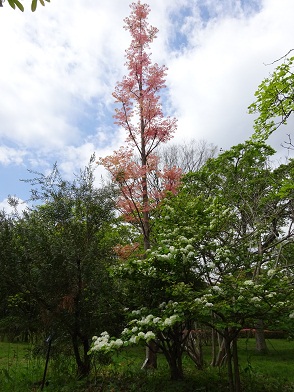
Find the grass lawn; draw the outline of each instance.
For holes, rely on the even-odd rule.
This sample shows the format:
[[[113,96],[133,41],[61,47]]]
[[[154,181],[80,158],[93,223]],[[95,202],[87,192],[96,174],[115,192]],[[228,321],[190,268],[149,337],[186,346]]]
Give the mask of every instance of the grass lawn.
[[[186,380],[177,382],[169,381],[169,369],[162,354],[158,354],[158,370],[146,373],[140,370],[145,355],[144,347],[133,347],[124,350],[117,355],[114,354],[112,363],[104,363],[94,362],[93,371],[88,380],[77,381],[75,377],[75,364],[73,358],[67,356],[51,359],[49,363],[48,376],[49,384],[43,388],[45,392],[53,391],[60,392],[168,392],[194,392],[201,391],[220,392],[227,391],[226,369],[208,368],[203,371],[197,370],[190,358],[184,357],[183,364]],[[255,352],[255,340],[242,338],[239,342],[239,350],[240,364],[244,386],[244,392],[294,392],[294,341],[290,342],[280,339],[271,339],[267,341],[269,350],[268,355],[261,355]],[[33,357],[31,347],[25,344],[15,343],[0,343],[0,392],[15,392],[40,391],[40,383],[43,375],[45,360]],[[205,351],[205,359],[208,364],[210,360],[210,347],[206,346]]]
[[[267,339],[267,345],[270,352],[266,355],[257,353],[255,349],[255,339],[239,339],[239,343],[240,363],[243,368],[251,367],[252,371],[256,373],[259,373],[276,378],[286,379],[294,383],[294,341],[289,341],[282,339]]]

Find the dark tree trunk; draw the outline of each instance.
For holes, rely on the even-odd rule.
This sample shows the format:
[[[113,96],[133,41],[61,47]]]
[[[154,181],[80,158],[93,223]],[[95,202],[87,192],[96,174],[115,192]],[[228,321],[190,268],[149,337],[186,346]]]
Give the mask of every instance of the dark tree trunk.
[[[75,304],[74,313],[74,326],[72,336],[72,340],[75,358],[77,365],[77,369],[78,377],[81,378],[88,376],[90,369],[90,357],[88,354],[90,347],[88,338],[82,333],[81,325],[80,321],[81,313],[81,305],[80,301],[82,289],[82,275],[81,262],[78,258],[76,262],[77,270],[77,290],[76,294],[74,298],[74,306]],[[80,351],[80,345],[82,345],[82,357]]]
[[[241,392],[241,383],[239,367],[238,349],[237,344],[237,337],[233,339],[233,354],[234,372],[235,388],[235,392]]]
[[[229,391],[232,392],[237,392],[235,391],[234,380],[233,370],[232,361],[231,344],[231,340],[230,340],[228,332],[226,332],[225,335],[225,342],[227,358],[227,369],[228,373]]]
[[[182,363],[182,356],[184,349],[185,337],[184,339],[182,331],[174,329],[176,330],[170,332],[169,339],[163,338],[161,342],[162,343],[161,347],[164,355],[168,363],[170,371],[170,376],[171,380],[183,380],[184,377]]]
[[[80,349],[80,340],[76,334],[72,335],[72,339],[74,354],[77,366],[77,369],[78,377],[81,378],[88,376],[90,371],[90,356],[88,355],[89,347],[90,349],[89,343],[87,339],[84,339],[82,343],[83,356],[81,356]]]
[[[227,358],[228,379],[229,385],[229,392],[241,392],[241,384],[239,368],[238,354],[237,343],[238,330],[230,329],[226,328],[224,332],[224,336]]]
[[[171,380],[183,380],[184,377],[182,363],[182,356],[177,357],[179,358],[171,357],[168,362],[169,363],[170,373]]]

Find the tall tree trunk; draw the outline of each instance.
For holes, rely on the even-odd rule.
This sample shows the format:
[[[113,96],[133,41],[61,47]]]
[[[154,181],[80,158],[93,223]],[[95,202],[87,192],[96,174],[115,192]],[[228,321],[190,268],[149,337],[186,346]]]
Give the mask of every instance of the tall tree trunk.
[[[211,366],[216,366],[217,357],[216,354],[217,335],[217,332],[213,329],[211,330],[212,338],[212,353]]]
[[[196,365],[197,369],[202,370],[204,365],[203,354],[202,345],[203,345],[202,341],[201,332],[194,331],[189,331],[188,336],[185,345],[185,350],[189,356],[193,361]]]
[[[80,353],[79,346],[80,340],[77,334],[73,334],[72,337],[72,341],[75,359],[76,360],[78,377],[81,378],[88,376],[90,371],[90,358],[87,354],[87,352],[85,356],[85,354],[86,349],[88,353],[89,347],[89,343],[85,344],[85,342],[83,342],[83,358],[82,358]]]
[[[231,343],[228,332],[226,332],[225,335],[224,339],[225,339],[226,352],[227,356],[227,369],[228,373],[229,391],[232,392],[236,392],[235,389],[234,382],[234,378],[232,362],[231,344]]]
[[[238,337],[234,338],[232,343],[233,345],[233,356],[234,372],[235,388],[235,392],[241,392],[241,383],[239,365],[238,351],[237,342],[237,338]]]
[[[77,270],[77,287],[76,294],[74,298],[74,306],[75,304],[74,313],[74,329],[72,335],[72,340],[75,358],[76,359],[78,376],[80,379],[88,375],[90,371],[90,358],[88,354],[90,347],[88,338],[83,335],[82,333],[80,321],[81,311],[81,305],[80,301],[82,289],[82,277],[81,262],[78,258],[76,262]],[[82,344],[83,355],[81,357],[80,350],[80,344]]]
[[[261,320],[257,320],[255,324],[255,334],[256,346],[256,350],[261,353],[268,353],[268,349],[265,338],[263,321]]]
[[[219,350],[214,366],[222,366],[226,363],[227,359],[227,355],[226,344],[225,338],[222,338],[221,342],[219,344]]]

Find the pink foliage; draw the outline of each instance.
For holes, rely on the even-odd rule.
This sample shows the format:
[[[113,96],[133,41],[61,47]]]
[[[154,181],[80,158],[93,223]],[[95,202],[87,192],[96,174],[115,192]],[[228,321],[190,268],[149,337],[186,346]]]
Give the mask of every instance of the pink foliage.
[[[116,110],[114,117],[118,125],[123,127],[127,132],[127,141],[141,152],[141,137],[144,136],[144,141],[145,151],[147,155],[153,151],[161,142],[165,142],[171,139],[176,129],[176,119],[168,117],[164,119],[159,94],[161,89],[165,87],[165,79],[167,68],[164,66],[161,67],[157,64],[151,64],[150,56],[146,52],[150,44],[156,36],[158,29],[148,25],[147,18],[151,8],[146,4],[142,4],[138,3],[131,3],[131,16],[125,19],[125,28],[130,31],[132,37],[131,46],[126,50],[127,66],[129,71],[129,75],[124,77],[122,81],[118,83],[113,94],[116,100],[120,105]]]
[[[124,214],[127,220],[143,222],[140,217],[156,206],[161,199],[165,196],[167,191],[175,193],[180,180],[181,172],[178,168],[159,170],[158,159],[153,152],[159,144],[166,142],[172,138],[177,126],[177,119],[168,117],[164,117],[160,100],[160,90],[165,87],[166,67],[151,63],[150,55],[147,51],[150,44],[156,36],[158,29],[149,25],[147,20],[150,10],[149,5],[138,2],[130,4],[131,14],[124,20],[125,24],[124,28],[130,32],[132,38],[130,46],[126,51],[127,66],[129,73],[122,81],[117,83],[113,96],[119,106],[115,111],[115,123],[124,129],[127,134],[126,142],[128,143],[128,147],[122,147],[112,155],[104,158],[100,158],[99,162],[110,172],[113,180],[119,185],[120,191],[118,206]],[[156,175],[158,186],[152,185],[151,178]],[[145,225],[148,218],[145,214]]]

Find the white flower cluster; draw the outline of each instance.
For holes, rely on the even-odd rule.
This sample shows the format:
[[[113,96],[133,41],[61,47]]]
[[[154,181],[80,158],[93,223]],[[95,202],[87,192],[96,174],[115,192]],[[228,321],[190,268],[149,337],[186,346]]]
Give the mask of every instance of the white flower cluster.
[[[243,282],[243,285],[246,286],[254,286],[254,282],[251,280],[247,280]]]
[[[109,352],[118,349],[124,345],[124,343],[122,339],[120,339],[110,340],[110,336],[109,335],[106,331],[102,333],[99,337],[95,336],[92,339],[93,343],[90,351],[93,352],[98,351],[102,351]]]
[[[214,305],[211,301],[213,297],[213,295],[209,293],[206,294],[199,298],[196,298],[194,301],[196,305],[201,305],[202,308],[206,307],[207,308],[212,308]]]
[[[267,274],[269,277],[274,275],[276,272],[276,270],[274,269],[269,269],[267,272]]]
[[[132,335],[129,340],[129,342],[134,344],[138,344],[140,340],[146,340],[144,341],[149,342],[151,340],[155,339],[155,335],[152,331],[148,331],[145,333],[141,331],[136,335]]]
[[[217,285],[215,285],[211,287],[211,290],[216,293],[222,293],[223,291],[221,287]]]
[[[163,326],[165,326],[169,327],[176,323],[178,320],[179,322],[179,316],[176,314],[173,315],[165,319],[163,323]]]
[[[252,297],[250,300],[251,303],[259,303],[261,300],[261,298],[257,297]]]

